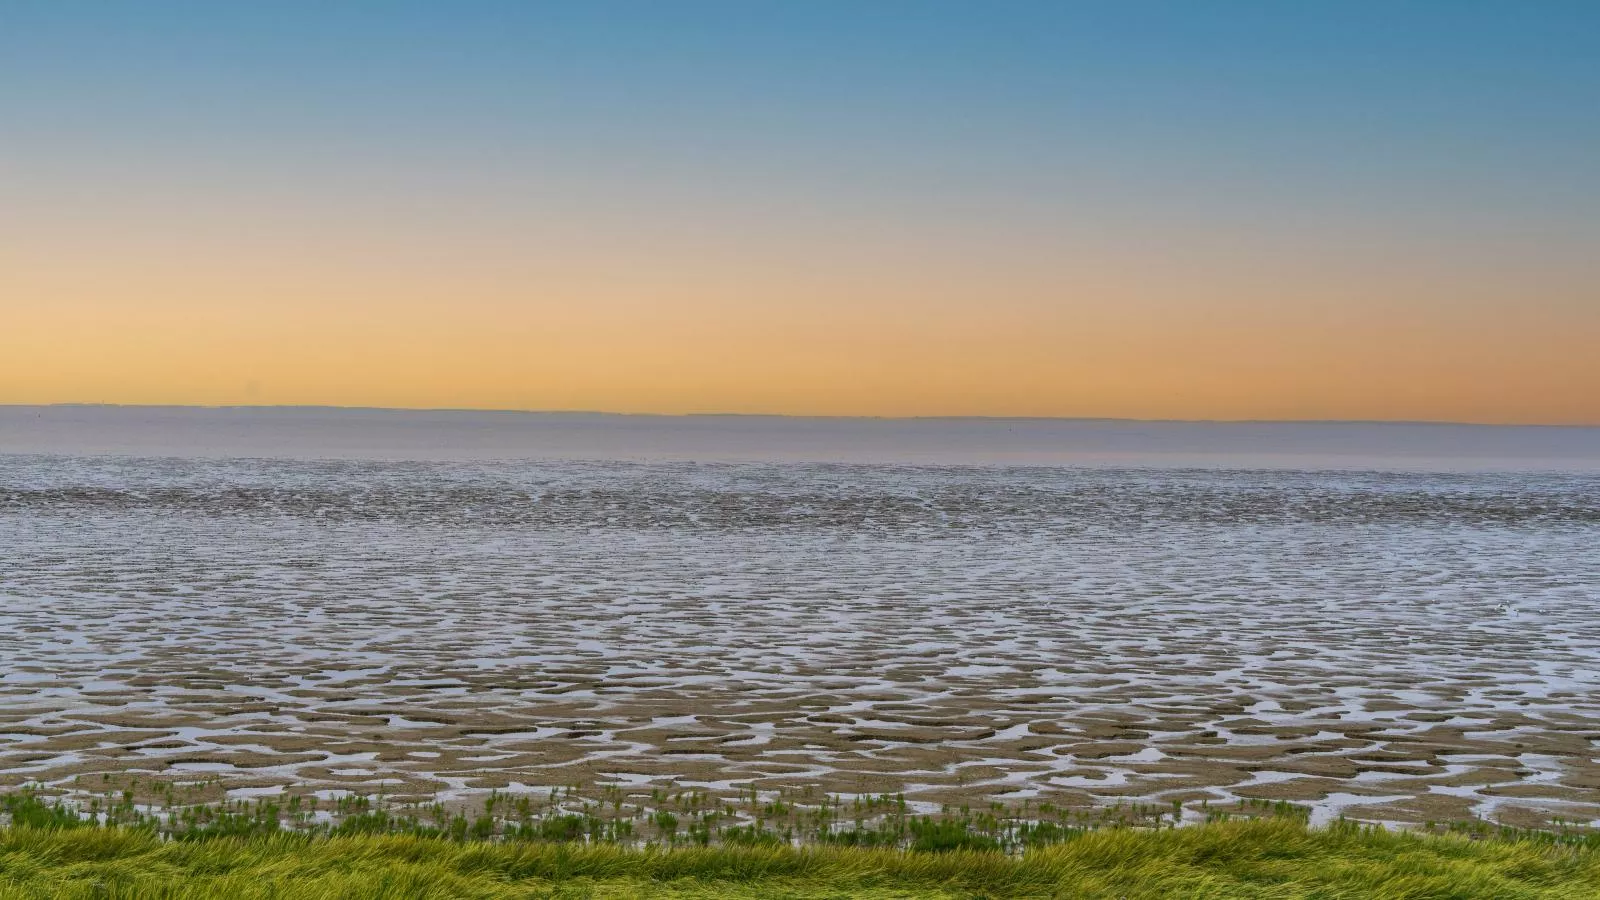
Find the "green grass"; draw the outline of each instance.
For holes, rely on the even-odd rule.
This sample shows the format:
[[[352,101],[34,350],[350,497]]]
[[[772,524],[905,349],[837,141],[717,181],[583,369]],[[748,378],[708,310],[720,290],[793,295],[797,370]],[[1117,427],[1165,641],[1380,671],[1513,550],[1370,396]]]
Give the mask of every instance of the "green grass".
[[[447,806],[430,798],[345,795],[329,801],[304,792],[257,799],[227,799],[219,782],[126,779],[116,783],[104,774],[100,785],[42,788],[36,784],[0,794],[0,822],[60,828],[99,824],[149,829],[178,840],[291,832],[314,835],[391,834],[482,841],[499,840],[606,843],[626,845],[836,845],[924,850],[983,849],[1018,851],[1061,842],[1087,830],[1121,827],[1172,827],[1186,816],[1210,821],[1235,817],[1309,817],[1310,809],[1281,801],[1246,799],[1225,806],[1137,803],[1077,809],[1025,799],[1020,805],[994,802],[980,808],[945,806],[937,812],[914,813],[902,794],[861,795],[849,799],[809,788],[747,789],[716,795],[704,791],[655,788],[628,794],[614,785],[568,785],[541,792],[491,793]],[[1563,828],[1563,839],[1585,839],[1584,833]],[[1445,826],[1479,829],[1486,823],[1466,822]]]
[[[332,836],[285,832],[174,840],[140,828],[15,826],[0,830],[0,898],[248,898],[751,897],[1164,897],[1469,898],[1600,897],[1600,847],[1523,834],[1515,836],[1417,835],[1346,824],[1313,830],[1294,818],[1221,821],[1188,828],[1154,830],[1115,828],[1079,833],[1062,842],[1016,854],[972,848],[939,852],[830,846],[797,849],[781,845],[634,847],[600,843],[551,843],[540,840],[458,841],[440,837],[396,834]]]

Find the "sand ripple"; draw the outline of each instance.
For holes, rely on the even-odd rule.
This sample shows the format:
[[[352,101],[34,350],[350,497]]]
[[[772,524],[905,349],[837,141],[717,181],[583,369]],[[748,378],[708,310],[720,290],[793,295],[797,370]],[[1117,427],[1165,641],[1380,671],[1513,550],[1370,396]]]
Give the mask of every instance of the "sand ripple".
[[[241,796],[285,787],[445,797],[582,782],[734,788],[809,785],[844,793],[899,791],[925,803],[1039,798],[1076,806],[1131,799],[1282,798],[1363,817],[1403,821],[1483,815],[1515,824],[1600,818],[1600,481],[1591,476],[1164,471],[780,465],[231,462],[0,456],[0,780],[70,786],[111,773],[221,779]]]

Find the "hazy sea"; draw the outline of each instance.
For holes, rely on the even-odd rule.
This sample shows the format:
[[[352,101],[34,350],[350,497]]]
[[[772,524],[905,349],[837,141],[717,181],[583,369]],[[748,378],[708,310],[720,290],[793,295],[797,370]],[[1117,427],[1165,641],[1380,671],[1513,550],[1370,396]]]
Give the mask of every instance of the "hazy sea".
[[[1038,420],[867,420],[293,409],[0,407],[0,781],[71,787],[80,776],[106,772],[220,778],[240,797],[304,788],[455,798],[493,789],[533,791],[582,779],[639,789],[671,784],[719,791],[807,784],[842,793],[900,791],[926,807],[969,798],[1108,804],[1130,799],[1277,797],[1386,822],[1478,815],[1510,821],[1600,820],[1600,429],[1320,423],[1168,423]]]

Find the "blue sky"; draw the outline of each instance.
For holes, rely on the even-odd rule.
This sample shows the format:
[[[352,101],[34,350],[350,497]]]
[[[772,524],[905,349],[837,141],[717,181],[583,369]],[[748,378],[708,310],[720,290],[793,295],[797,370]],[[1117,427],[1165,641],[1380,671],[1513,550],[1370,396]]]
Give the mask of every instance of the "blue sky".
[[[378,240],[375,219],[438,247],[504,247],[503,257],[455,256],[458,267],[510,265],[518,244],[567,226],[573,253],[708,271],[768,265],[743,281],[745,301],[787,316],[801,300],[761,290],[807,258],[877,266],[885,318],[921,289],[890,271],[971,251],[974,283],[993,271],[1031,273],[1001,299],[969,298],[970,309],[1097,303],[1079,282],[1106,285],[1107,273],[1044,290],[1106,260],[1173,257],[1171,285],[1112,285],[1106,292],[1195,316],[1229,292],[1307,308],[1339,304],[1368,319],[1387,306],[1424,318],[1459,308],[1476,333],[1489,334],[1522,303],[1568,330],[1591,326],[1600,208],[1600,2],[1068,2],[104,3],[0,1],[0,199],[13,209],[10,226],[32,242],[14,262],[42,273],[139,225],[146,234],[208,246],[229,229],[263,242]],[[128,292],[75,300],[85,309],[145,304],[161,287],[130,271]],[[550,296],[533,286],[485,302],[486,314]],[[1291,285],[1330,282],[1345,288],[1337,299],[1296,296]],[[1283,271],[1276,286],[1206,272]],[[219,292],[214,303],[254,309],[257,294]],[[251,261],[244,243],[202,251]]]

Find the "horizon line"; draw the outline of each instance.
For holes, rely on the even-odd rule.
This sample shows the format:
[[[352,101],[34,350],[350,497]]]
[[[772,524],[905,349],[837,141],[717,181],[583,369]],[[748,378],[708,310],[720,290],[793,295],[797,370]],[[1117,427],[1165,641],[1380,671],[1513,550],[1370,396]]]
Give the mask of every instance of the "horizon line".
[[[533,409],[454,407],[395,407],[325,404],[134,404],[91,402],[57,402],[53,403],[0,403],[0,408],[60,409],[65,408],[283,411],[323,411],[425,413],[482,413],[504,415],[561,415],[675,419],[726,418],[911,422],[926,421],[1125,423],[1134,424],[1271,425],[1353,425],[1494,428],[1600,429],[1600,422],[1588,424],[1478,422],[1447,420],[1396,419],[1187,419],[1086,416],[995,415],[876,415],[704,412],[664,413],[574,409]]]

